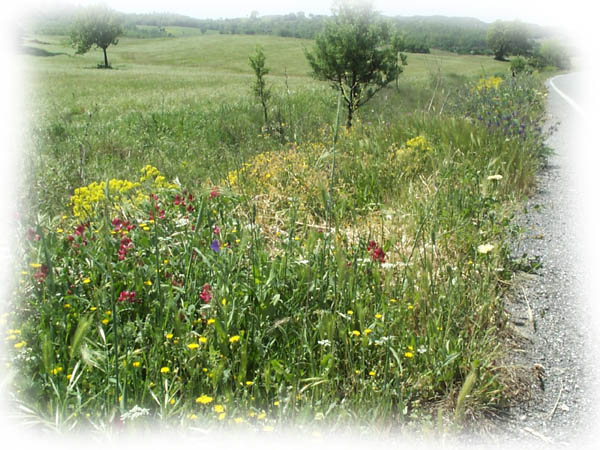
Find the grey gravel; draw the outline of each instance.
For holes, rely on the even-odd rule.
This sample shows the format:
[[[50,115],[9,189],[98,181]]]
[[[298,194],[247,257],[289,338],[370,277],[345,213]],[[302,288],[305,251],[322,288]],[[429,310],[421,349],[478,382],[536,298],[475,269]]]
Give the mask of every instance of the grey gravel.
[[[524,210],[516,219],[523,231],[522,236],[513,245],[512,253],[516,257],[526,256],[531,261],[540,261],[541,267],[518,276],[506,301],[506,308],[516,339],[516,345],[506,364],[522,368],[524,387],[529,386],[529,396],[518,402],[507,411],[505,416],[494,419],[492,429],[484,436],[480,433],[469,437],[470,447],[501,448],[600,448],[600,440],[595,440],[595,432],[600,429],[598,417],[598,359],[600,355],[591,305],[585,288],[588,284],[585,267],[581,218],[579,211],[581,194],[578,178],[576,137],[580,132],[582,116],[570,107],[553,89],[549,88],[547,106],[551,122],[558,123],[558,129],[552,134],[547,143],[555,151],[538,175],[536,191],[525,204]]]

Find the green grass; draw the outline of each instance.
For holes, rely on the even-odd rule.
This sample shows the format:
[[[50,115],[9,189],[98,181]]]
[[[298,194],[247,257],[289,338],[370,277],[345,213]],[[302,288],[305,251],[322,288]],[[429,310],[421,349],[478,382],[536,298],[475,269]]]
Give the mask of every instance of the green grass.
[[[436,426],[441,433],[454,419],[459,425],[505,403],[503,377],[497,362],[502,355],[502,291],[513,271],[506,244],[512,235],[511,205],[532,187],[533,176],[545,151],[538,126],[543,116],[543,87],[535,76],[504,80],[498,88],[476,89],[476,79],[505,71],[507,66],[487,58],[444,54],[412,55],[398,85],[384,89],[359,114],[351,131],[337,125],[335,92],[309,76],[303,49],[311,42],[273,37],[205,35],[163,39],[125,39],[108,51],[114,70],[96,70],[98,54],[70,57],[60,38],[39,37],[52,44],[37,44],[57,56],[22,56],[29,78],[31,129],[22,195],[20,278],[7,320],[7,333],[19,402],[52,427],[90,426],[106,430],[114,418],[137,407],[147,408],[146,418],[180,426],[241,426],[259,430],[288,423],[310,423],[316,418],[334,429],[361,422],[382,430],[395,426]],[[265,128],[259,103],[250,94],[252,75],[247,59],[259,43],[264,48],[274,93],[270,106],[271,123]]]

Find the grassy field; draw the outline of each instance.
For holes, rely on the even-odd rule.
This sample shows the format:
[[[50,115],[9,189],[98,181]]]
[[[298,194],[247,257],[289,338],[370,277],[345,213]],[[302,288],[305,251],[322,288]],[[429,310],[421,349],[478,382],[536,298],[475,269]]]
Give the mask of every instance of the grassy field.
[[[352,130],[337,125],[335,91],[310,77],[303,51],[311,42],[277,37],[205,35],[158,39],[123,39],[108,51],[113,70],[96,70],[100,52],[75,57],[62,38],[38,35],[22,58],[26,74],[31,133],[25,155],[21,226],[22,266],[10,310],[3,318],[15,382],[16,401],[50,428],[90,427],[103,432],[118,426],[148,426],[156,419],[170,426],[237,426],[267,432],[285,424],[325,424],[333,429],[361,422],[382,430],[426,425],[434,434],[462,426],[511,400],[506,394],[510,371],[502,366],[504,321],[501,296],[518,264],[509,258],[507,243],[516,231],[510,221],[513,204],[532,187],[534,173],[546,151],[541,130],[544,92],[538,76],[507,77],[507,64],[483,57],[445,54],[411,55],[398,84],[381,91],[359,114]],[[253,77],[247,60],[258,44],[264,48],[273,94],[266,126],[259,103],[249,92]]]

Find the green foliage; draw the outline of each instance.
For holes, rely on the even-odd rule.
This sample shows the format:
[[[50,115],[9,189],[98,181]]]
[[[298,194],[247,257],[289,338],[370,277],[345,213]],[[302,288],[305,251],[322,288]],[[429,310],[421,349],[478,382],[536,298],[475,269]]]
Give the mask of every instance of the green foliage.
[[[264,78],[269,72],[269,69],[265,65],[265,56],[262,47],[257,47],[255,54],[249,56],[249,63],[255,74],[256,78],[252,86],[252,89],[254,93],[260,101],[263,109],[265,128],[268,124],[268,114],[267,103],[271,95],[270,89],[266,85]]]
[[[554,40],[547,40],[542,43],[539,49],[536,53],[544,64],[546,66],[554,67],[563,70],[568,70],[571,66],[570,56],[567,48],[559,42]]]
[[[351,128],[353,114],[382,88],[396,79],[403,69],[398,62],[398,49],[391,46],[391,36],[386,25],[376,21],[374,12],[368,7],[342,5],[335,13],[333,22],[329,23],[323,33],[317,37],[313,51],[305,53],[316,77],[321,80],[329,81],[334,89],[338,90],[347,106],[347,126]]]
[[[502,61],[509,55],[526,55],[530,53],[532,49],[532,43],[530,38],[530,34],[526,26],[520,22],[516,21],[512,22],[496,21],[492,25],[487,34],[486,39],[487,44],[494,54],[495,59]]]
[[[513,76],[526,72],[528,68],[528,64],[527,62],[524,58],[520,57],[514,57],[516,58],[511,58],[510,62],[510,66],[511,72]]]
[[[119,36],[123,34],[124,30],[118,17],[115,12],[105,7],[89,7],[80,14],[76,20],[71,31],[71,40],[77,54],[82,54],[87,53],[93,45],[103,50],[104,56],[104,67],[108,69],[109,65],[106,50],[111,45],[117,45]]]

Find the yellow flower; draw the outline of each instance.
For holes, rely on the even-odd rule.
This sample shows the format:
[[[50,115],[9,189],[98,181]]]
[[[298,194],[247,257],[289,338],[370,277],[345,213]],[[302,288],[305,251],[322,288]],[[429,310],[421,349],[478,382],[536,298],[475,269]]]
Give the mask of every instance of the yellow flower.
[[[59,366],[55,368],[52,371],[52,372],[55,376],[56,375],[64,370],[63,369],[61,366]]]
[[[372,332],[372,330],[368,328],[364,330],[363,333],[366,337],[367,336]]]
[[[173,333],[170,333],[166,334],[166,339],[172,339],[173,337]]]
[[[188,417],[188,419],[192,420],[196,420],[197,419],[197,415],[196,415],[192,413],[193,414],[189,414]]]
[[[224,412],[220,414],[219,413],[218,420],[220,421],[224,420],[226,416],[226,413]]]
[[[258,414],[257,418],[258,420],[262,420],[265,419],[266,415],[266,413],[264,412],[262,412]]]
[[[205,344],[207,342],[207,338],[203,336],[199,337],[199,342],[203,344]]]
[[[382,315],[378,313],[378,314],[375,315],[376,320],[377,319],[381,319],[382,317]]]
[[[152,285],[152,282],[149,280],[145,281],[144,284],[148,286]]]
[[[203,395],[197,398],[196,399],[196,403],[204,404],[208,404],[212,402],[213,400],[213,398],[204,394]]]
[[[278,401],[274,401],[274,406],[279,406],[280,404],[280,402]]]
[[[252,381],[247,381],[245,382],[246,386],[251,386],[255,383]]]
[[[353,329],[352,334],[357,337],[361,335],[360,331],[356,330],[354,330]]]
[[[409,351],[410,352],[405,352],[404,356],[407,358],[413,358],[414,354],[413,353]]]
[[[215,319],[211,318],[210,317],[207,321],[207,324],[210,325],[214,324],[215,323]]]
[[[82,281],[82,283],[87,284],[91,282],[90,278],[84,278]]]
[[[105,325],[107,325],[109,323],[109,319],[106,318],[102,320],[101,323]]]
[[[192,350],[195,349],[199,348],[199,344],[195,343],[191,343],[187,345],[188,349]]]
[[[162,374],[166,374],[170,372],[170,368],[168,367],[162,367],[160,370],[160,371]]]
[[[169,405],[174,405],[176,401],[175,400],[173,397],[172,399],[170,399],[169,403],[171,404]]]
[[[223,413],[224,411],[224,407],[223,405],[217,404],[218,405],[214,405],[213,408],[214,412],[219,413]]]
[[[236,335],[231,337],[230,336],[229,341],[230,343],[234,343],[238,341],[239,341],[240,337],[239,335]]]
[[[32,268],[40,268],[41,266],[41,264],[39,263],[31,263],[28,265]]]
[[[353,310],[348,310],[347,313],[349,315],[353,315]]]
[[[236,417],[238,418],[234,418],[234,422],[237,424],[244,422],[244,419],[240,417]]]
[[[97,307],[93,306],[91,308],[90,306],[90,311],[96,311],[97,309]]]
[[[132,364],[132,366],[136,368],[140,367],[141,364],[140,361],[134,361]]]
[[[371,371],[370,370],[369,375],[373,377],[374,375],[375,377],[376,373],[375,371]]]

